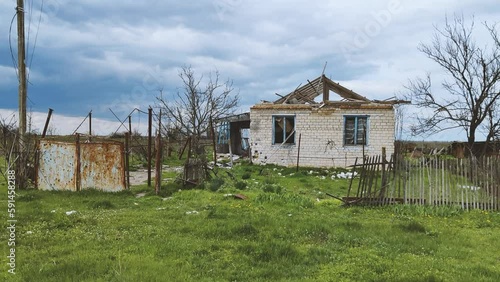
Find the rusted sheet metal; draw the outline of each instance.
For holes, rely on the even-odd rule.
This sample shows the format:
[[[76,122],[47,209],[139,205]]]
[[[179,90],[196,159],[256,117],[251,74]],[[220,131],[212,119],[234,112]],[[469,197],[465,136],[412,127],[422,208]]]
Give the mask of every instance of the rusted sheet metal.
[[[124,149],[122,143],[117,142],[107,143],[81,143],[81,185],[82,189],[95,188],[101,190],[112,192],[120,191],[126,189],[125,182]]]
[[[93,188],[99,190],[112,192],[125,190],[125,182],[124,149],[122,143],[116,142],[80,143],[76,143],[60,142],[48,140],[40,140],[39,147],[39,161],[37,173],[37,178],[38,188],[42,190],[64,190],[77,191],[77,180],[79,180],[79,185],[81,190]],[[78,150],[79,152],[79,171],[77,168]]]
[[[37,177],[38,188],[41,190],[67,190],[76,191],[76,175],[75,177],[76,165],[75,155],[76,149],[76,145],[70,143],[49,141],[47,140],[40,140],[39,147],[39,159]]]

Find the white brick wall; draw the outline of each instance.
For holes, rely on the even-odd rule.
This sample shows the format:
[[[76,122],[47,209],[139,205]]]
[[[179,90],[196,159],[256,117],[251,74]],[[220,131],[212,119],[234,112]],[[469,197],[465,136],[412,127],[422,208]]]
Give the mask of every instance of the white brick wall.
[[[365,109],[314,109],[301,104],[294,108],[292,104],[287,107],[259,107],[258,105],[251,108],[250,116],[251,120],[251,130],[250,143],[255,163],[272,163],[287,166],[296,166],[298,148],[299,134],[301,134],[300,166],[327,167],[344,167],[354,164],[355,158],[362,156],[363,146],[344,146],[343,141],[344,131],[344,115],[368,115],[368,145],[364,146],[365,155],[380,155],[384,146],[389,157],[394,151],[394,130],[395,122],[393,109],[372,107]],[[295,128],[296,132],[295,145],[272,145],[273,124],[272,115],[289,115],[295,115]]]

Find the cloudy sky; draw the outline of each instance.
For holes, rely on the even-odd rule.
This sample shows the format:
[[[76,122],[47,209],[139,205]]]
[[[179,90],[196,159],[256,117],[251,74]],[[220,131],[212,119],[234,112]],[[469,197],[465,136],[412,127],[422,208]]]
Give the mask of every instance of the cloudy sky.
[[[172,97],[182,85],[178,75],[181,66],[192,66],[198,75],[217,69],[223,79],[231,79],[241,98],[240,112],[248,111],[250,106],[262,100],[276,100],[276,93],[287,94],[299,85],[320,75],[327,61],[325,75],[368,98],[377,99],[390,98],[400,91],[410,78],[429,73],[439,75],[440,69],[417,50],[418,43],[431,41],[435,26],[442,26],[446,15],[462,14],[469,19],[473,14],[477,23],[486,21],[492,23],[500,19],[500,6],[497,0],[423,0],[419,1],[399,0],[304,1],[218,0],[183,1],[159,0],[140,1],[66,0],[25,0],[29,76],[28,105],[32,112],[33,129],[42,129],[48,107],[55,110],[52,126],[58,134],[71,134],[91,109],[94,117],[93,128],[98,134],[108,134],[118,129],[118,124],[109,109],[110,108],[123,120],[135,107],[145,111],[149,105],[154,106],[160,88],[166,97]],[[7,120],[18,108],[17,78],[9,45],[12,45],[16,61],[16,23],[9,29],[15,12],[16,0],[1,0],[0,8],[0,117]],[[465,132],[453,134],[445,134],[429,137],[434,140],[465,140]],[[132,116],[134,127],[143,128],[147,116],[137,113]],[[85,124],[79,131],[88,130]]]

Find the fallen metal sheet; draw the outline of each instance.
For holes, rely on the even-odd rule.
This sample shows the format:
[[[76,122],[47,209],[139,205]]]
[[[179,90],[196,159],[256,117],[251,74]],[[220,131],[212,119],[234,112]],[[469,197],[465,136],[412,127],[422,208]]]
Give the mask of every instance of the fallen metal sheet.
[[[124,149],[122,143],[116,142],[76,143],[61,142],[48,140],[41,140],[38,147],[39,153],[38,161],[37,178],[38,189],[43,190],[61,190],[78,191],[78,183],[81,190],[90,189],[94,189],[111,192],[120,191],[126,189],[125,182]],[[79,159],[77,154],[79,150]],[[80,162],[79,166],[76,164]]]

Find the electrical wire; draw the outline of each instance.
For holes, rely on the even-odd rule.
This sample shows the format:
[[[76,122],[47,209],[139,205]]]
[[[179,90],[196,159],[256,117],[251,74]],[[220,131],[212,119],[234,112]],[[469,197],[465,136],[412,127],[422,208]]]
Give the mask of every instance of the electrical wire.
[[[30,36],[31,26],[32,14],[33,0],[30,1],[32,2],[28,1],[27,3],[28,9],[27,8],[28,14],[28,25],[27,34],[26,49],[26,53],[29,54]],[[25,16],[26,18],[26,15]]]
[[[9,33],[9,46],[12,59],[13,64],[16,74],[16,75],[18,78],[19,81],[19,76],[17,66],[17,62],[14,56],[12,45],[11,35],[12,31],[12,28],[14,20],[17,16],[17,10],[13,17],[10,24]]]
[[[41,22],[43,10],[44,4],[44,0],[42,0],[40,8],[40,11],[38,23],[33,46],[32,52],[30,57],[29,68],[31,71],[32,60],[33,62],[34,53],[36,48],[37,40],[38,35]],[[29,80],[29,71],[28,73],[28,82]]]

